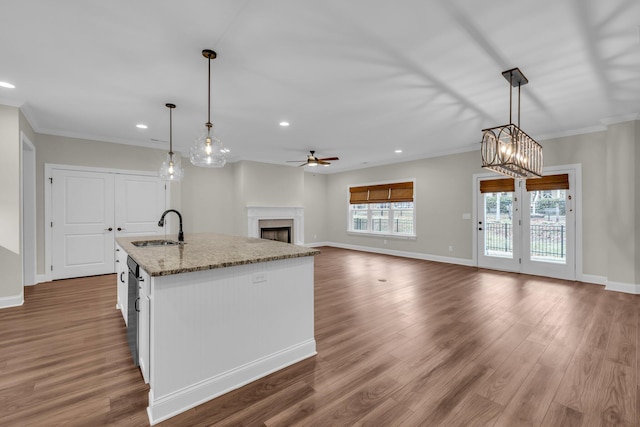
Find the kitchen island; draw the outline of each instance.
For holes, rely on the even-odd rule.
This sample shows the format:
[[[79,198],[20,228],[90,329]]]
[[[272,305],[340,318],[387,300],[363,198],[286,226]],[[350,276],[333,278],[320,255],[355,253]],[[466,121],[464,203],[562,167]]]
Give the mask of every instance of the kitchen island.
[[[133,237],[116,239],[120,248],[140,265],[139,316],[139,358],[143,376],[150,386],[148,414],[152,425],[243,385],[316,354],[314,333],[313,272],[313,255],[320,253],[315,249],[262,239],[207,233],[186,235],[184,245],[136,247],[133,243],[158,237]]]

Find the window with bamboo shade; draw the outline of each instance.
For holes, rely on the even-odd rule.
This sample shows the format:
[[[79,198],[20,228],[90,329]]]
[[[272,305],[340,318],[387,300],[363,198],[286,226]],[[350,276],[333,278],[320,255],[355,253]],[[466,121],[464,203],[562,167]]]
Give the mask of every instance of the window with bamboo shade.
[[[411,181],[385,184],[354,186],[349,188],[349,222],[348,231],[356,233],[392,236],[415,237],[414,183]]]

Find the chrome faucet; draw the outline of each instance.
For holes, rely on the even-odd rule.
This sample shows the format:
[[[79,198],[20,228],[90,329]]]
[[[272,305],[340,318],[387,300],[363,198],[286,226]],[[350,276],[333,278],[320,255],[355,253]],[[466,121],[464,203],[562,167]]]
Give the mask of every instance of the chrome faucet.
[[[179,226],[178,241],[180,242],[184,242],[184,237],[182,225],[182,217],[180,213],[177,210],[173,209],[169,209],[165,211],[164,211],[158,223],[159,228],[164,226],[164,219],[166,215],[170,212],[174,212],[178,215],[179,219]]]

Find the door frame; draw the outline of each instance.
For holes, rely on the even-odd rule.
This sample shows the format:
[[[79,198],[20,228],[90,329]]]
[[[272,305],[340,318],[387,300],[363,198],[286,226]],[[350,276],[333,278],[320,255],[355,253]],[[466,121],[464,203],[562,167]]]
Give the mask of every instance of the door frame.
[[[21,146],[20,169],[21,176],[20,185],[21,210],[20,237],[22,247],[21,252],[21,256],[22,286],[28,286],[37,284],[37,259],[36,250],[37,246],[36,241],[37,236],[36,221],[36,149],[34,145],[24,132],[20,132]]]
[[[117,174],[139,175],[146,176],[158,176],[158,172],[152,171],[128,170],[108,168],[94,167],[45,163],[45,170],[43,183],[44,187],[44,224],[43,222],[44,232],[45,266],[44,277],[45,281],[51,281],[53,276],[51,271],[52,261],[52,246],[53,238],[52,229],[48,224],[52,222],[53,209],[52,190],[50,182],[53,170],[61,170],[87,172],[93,172]],[[166,186],[165,199],[165,204],[170,205],[170,190],[171,186]]]
[[[582,171],[581,164],[566,164],[568,165],[549,166],[543,168],[543,175],[550,175],[559,172],[571,170],[575,177],[574,199],[575,219],[575,281],[583,281],[583,221],[582,198]],[[478,267],[478,237],[477,233],[478,219],[478,196],[479,182],[481,179],[493,177],[498,178],[503,176],[493,173],[486,172],[482,173],[472,174],[472,264]]]

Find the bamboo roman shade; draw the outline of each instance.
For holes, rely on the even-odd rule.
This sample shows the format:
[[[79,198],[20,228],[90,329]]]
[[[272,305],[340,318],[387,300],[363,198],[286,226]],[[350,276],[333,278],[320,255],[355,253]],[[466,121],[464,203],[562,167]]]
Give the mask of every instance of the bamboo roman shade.
[[[568,174],[560,174],[558,175],[554,175],[544,176],[540,178],[527,180],[526,183],[526,190],[529,191],[557,190],[564,189],[569,189],[569,178]]]
[[[515,183],[514,179],[510,178],[506,178],[502,179],[498,179],[486,180],[480,181],[480,193],[490,193],[511,192],[515,192]]]
[[[531,179],[526,179],[526,191],[532,191],[555,190],[565,189],[569,189],[569,178],[568,174],[560,174],[556,175],[550,175],[539,178]],[[496,179],[480,181],[480,193],[511,192],[515,191],[515,186],[514,179],[510,178],[503,179]]]
[[[402,202],[413,202],[413,182],[403,182],[397,183],[377,185],[367,186],[350,187],[350,204],[377,203]]]

